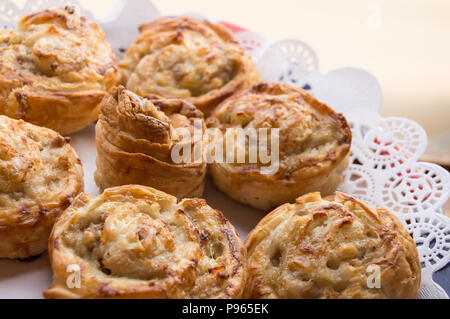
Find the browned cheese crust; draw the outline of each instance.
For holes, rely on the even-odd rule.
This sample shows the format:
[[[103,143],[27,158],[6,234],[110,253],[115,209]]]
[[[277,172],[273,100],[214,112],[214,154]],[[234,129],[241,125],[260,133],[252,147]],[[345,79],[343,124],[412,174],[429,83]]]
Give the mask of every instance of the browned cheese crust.
[[[373,209],[361,202],[343,193],[338,193],[333,201],[322,199],[319,193],[311,193],[298,198],[295,204],[285,204],[277,208],[261,220],[247,238],[245,244],[247,249],[249,277],[244,296],[251,298],[417,298],[420,284],[421,268],[417,250],[414,242],[401,222],[391,213],[383,209]],[[377,283],[368,276],[375,274],[376,269],[368,266],[378,266],[380,277],[380,289],[371,285]]]
[[[83,190],[83,173],[80,160],[75,152],[66,139],[54,131],[27,123],[21,120],[14,120],[4,116],[0,116],[0,258],[25,258],[37,255],[46,250],[49,235],[56,218],[63,210],[69,206],[73,198]]]
[[[237,298],[241,296],[244,288],[246,276],[246,251],[234,228],[220,212],[209,207],[203,199],[185,199],[177,203],[175,197],[151,188],[137,185],[127,185],[106,189],[102,195],[94,197],[82,193],[63,214],[56,223],[49,241],[49,253],[54,276],[54,281],[51,287],[43,293],[46,298]],[[70,288],[67,284],[71,274],[67,270],[69,265],[78,265],[80,269],[80,288]]]
[[[132,92],[121,87],[112,90],[111,94],[104,99],[101,105],[101,114],[96,125],[97,169],[94,176],[96,183],[101,190],[114,186],[130,184],[138,184],[153,187],[180,198],[201,196],[204,188],[204,180],[206,172],[206,164],[202,156],[198,162],[194,162],[194,154],[190,154],[192,161],[185,163],[177,163],[172,160],[172,150],[175,145],[181,147],[185,142],[193,152],[194,139],[183,141],[182,136],[174,132],[178,128],[187,129],[192,135],[195,119],[201,122],[199,129],[203,132],[205,128],[202,113],[192,105],[180,99],[142,99]]]
[[[98,106],[106,91],[116,83],[115,57],[103,33],[97,25],[76,14],[70,9],[52,9],[39,12],[25,17],[19,21],[17,30],[0,30],[0,113],[11,117],[54,129],[62,134],[68,134],[79,130],[96,120],[98,115]]]
[[[242,50],[230,31],[220,25],[185,17],[173,18],[161,18],[140,27],[141,34],[137,40],[132,44],[119,63],[119,82],[138,94],[143,96],[151,94],[174,98],[182,98],[197,106],[206,116],[222,101],[235,93],[248,88],[259,81],[259,76],[252,60],[249,55]]]
[[[294,201],[297,196],[310,192],[319,191],[325,195],[333,193],[342,180],[341,173],[347,167],[351,141],[351,130],[343,115],[334,111],[305,91],[286,84],[276,83],[260,83],[249,90],[228,99],[219,106],[207,121],[207,126],[218,128],[224,132],[228,128],[256,129],[263,128],[279,128],[279,169],[275,174],[269,175],[261,174],[261,167],[266,166],[260,162],[253,164],[249,162],[247,157],[245,163],[213,163],[209,166],[216,185],[233,199],[263,210],[268,210],[283,203]],[[237,141],[236,148],[248,149],[248,145],[240,145]]]

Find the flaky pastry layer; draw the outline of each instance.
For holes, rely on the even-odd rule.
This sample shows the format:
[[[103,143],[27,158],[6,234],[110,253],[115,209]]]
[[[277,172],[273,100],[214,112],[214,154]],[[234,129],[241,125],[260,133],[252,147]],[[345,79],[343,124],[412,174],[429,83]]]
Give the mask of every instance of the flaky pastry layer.
[[[119,63],[119,82],[138,94],[143,96],[153,94],[173,98],[183,98],[197,106],[201,111],[207,115],[222,101],[233,94],[249,87],[260,80],[255,66],[249,55],[245,53],[234,39],[232,33],[220,25],[185,17],[173,18],[161,18],[140,27],[141,34],[137,40],[132,44]]]
[[[116,83],[115,57],[103,33],[97,25],[74,12],[71,8],[46,10],[25,17],[19,21],[17,30],[0,30],[0,113],[11,117],[54,129],[62,134],[68,134],[79,130],[96,120],[98,115],[98,106],[106,91]]]
[[[279,128],[279,168],[274,174],[263,174],[260,168],[270,165],[259,162],[251,164],[247,153],[245,163],[213,163],[209,166],[216,185],[234,199],[260,209],[267,210],[287,202],[294,201],[297,196],[310,192],[319,191],[325,195],[333,193],[342,180],[341,173],[347,167],[351,141],[351,130],[343,115],[334,111],[304,90],[283,83],[261,83],[248,90],[224,101],[207,120],[208,127],[218,128],[224,132],[231,127],[245,130],[267,128],[269,137],[271,128]],[[248,141],[244,139],[242,144],[238,139],[235,144],[235,155],[238,148],[249,152]],[[267,150],[271,152],[270,142]],[[227,137],[224,133],[224,145]]]
[[[52,130],[36,126],[20,120],[14,120],[4,116],[0,116],[0,258],[25,258],[37,255],[46,250],[48,238],[55,219],[63,210],[69,206],[74,197],[83,190],[83,173],[80,160],[73,148],[69,145],[68,140]]]
[[[249,276],[245,291],[245,297],[254,298],[417,298],[420,284],[421,268],[417,250],[414,242],[401,222],[391,213],[384,209],[373,209],[352,197],[339,192],[334,199],[328,200],[322,199],[319,193],[311,193],[298,198],[294,204],[285,204],[277,208],[261,220],[248,236],[245,242],[248,254],[248,262]]]
[[[195,163],[193,154],[195,142],[193,136],[195,120],[201,124],[198,128],[201,134],[205,128],[202,113],[192,105],[180,99],[143,99],[122,87],[113,90],[103,101],[101,105],[101,115],[96,125],[97,167],[95,174],[95,181],[101,190],[109,187],[130,184],[138,184],[153,187],[180,198],[201,196],[204,188],[204,180],[206,172],[206,163],[202,157]],[[172,151],[177,144],[179,148],[184,146],[192,152],[190,161],[186,163],[176,161],[173,157],[180,153],[175,151],[173,156]],[[191,139],[183,141],[182,134],[177,133],[177,128],[183,128],[188,132]]]
[[[58,220],[53,230],[49,243],[49,253],[54,276],[53,285],[43,293],[46,298],[236,298],[242,295],[246,277],[246,254],[245,249],[234,228],[220,212],[209,207],[203,199],[185,199],[177,203],[175,197],[148,187],[132,185],[106,189],[101,195],[95,197],[81,193]],[[79,284],[67,270],[70,265],[78,265]]]

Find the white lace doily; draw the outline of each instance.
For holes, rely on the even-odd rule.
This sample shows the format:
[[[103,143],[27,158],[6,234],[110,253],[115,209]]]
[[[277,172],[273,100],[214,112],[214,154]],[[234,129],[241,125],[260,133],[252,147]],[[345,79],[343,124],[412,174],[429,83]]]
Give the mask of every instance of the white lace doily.
[[[447,294],[432,278],[433,273],[446,266],[450,261],[450,219],[442,214],[442,206],[448,199],[450,192],[450,176],[447,171],[436,165],[417,161],[425,150],[427,143],[426,132],[416,123],[404,118],[381,118],[378,113],[382,99],[381,88],[375,77],[362,69],[352,68],[344,68],[325,73],[319,71],[317,56],[312,48],[299,40],[284,40],[272,44],[262,35],[246,30],[239,29],[235,34],[242,47],[252,55],[264,80],[286,82],[303,88],[345,115],[352,125],[353,137],[350,165],[345,174],[345,179],[340,189],[374,206],[385,207],[394,212],[406,226],[417,245],[422,265],[422,282],[420,292],[420,298],[448,298]],[[149,0],[119,0],[108,15],[99,21],[116,53],[120,56],[136,37],[138,24],[157,18],[160,14]],[[23,9],[18,8],[12,1],[1,1],[0,6],[0,27],[15,28],[18,18],[35,11],[54,6],[65,6],[66,0],[28,0]],[[83,15],[93,18],[89,11],[83,10]],[[86,152],[77,149],[82,159]],[[71,2],[81,9],[79,3],[75,0]],[[189,13],[194,16],[203,16],[197,13]],[[82,134],[93,133],[85,130]]]

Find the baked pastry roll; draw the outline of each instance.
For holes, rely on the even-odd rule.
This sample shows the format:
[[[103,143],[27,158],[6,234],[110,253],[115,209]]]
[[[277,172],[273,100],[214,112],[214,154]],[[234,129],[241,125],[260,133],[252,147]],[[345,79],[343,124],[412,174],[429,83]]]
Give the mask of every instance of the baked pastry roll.
[[[229,162],[214,161],[210,165],[210,171],[217,186],[233,199],[265,211],[283,203],[294,201],[297,196],[314,191],[319,191],[326,195],[334,192],[342,179],[341,174],[348,164],[348,158],[351,141],[351,130],[343,115],[335,112],[326,105],[320,102],[304,90],[283,83],[260,83],[247,91],[232,97],[222,103],[207,121],[208,127],[217,128],[224,132],[223,143],[226,147],[226,153],[236,154],[244,149],[246,159],[240,163],[236,160]],[[257,147],[252,149],[249,145],[249,139],[240,139],[226,133],[228,129],[243,129],[244,133],[254,128],[259,136]],[[250,150],[255,150],[259,153],[255,160],[251,162]],[[229,138],[235,138],[233,150],[227,144]],[[267,151],[269,164],[260,157]],[[267,137],[268,142],[261,148],[260,143]],[[271,128],[279,128],[278,137],[274,133]],[[263,168],[272,169],[264,173]],[[265,133],[258,129],[267,129]],[[271,136],[276,138],[271,142]]]
[[[193,136],[195,123],[200,132],[204,132],[205,126],[202,114],[192,105],[180,99],[156,99],[150,100],[144,99],[121,87],[112,90],[110,95],[105,98],[101,105],[101,114],[96,125],[97,167],[95,174],[95,181],[101,190],[114,186],[130,184],[137,184],[151,186],[180,198],[201,196],[203,192],[206,169],[206,163],[201,155],[196,157],[194,144],[196,141]],[[171,152],[175,146],[182,148],[191,150],[191,160],[174,159]],[[176,129],[185,129],[189,134],[190,140],[177,133]]]
[[[106,189],[103,194],[95,197],[81,193],[58,220],[53,229],[49,243],[49,253],[54,276],[54,281],[51,287],[43,293],[46,298],[237,298],[242,295],[246,277],[246,251],[234,228],[220,212],[209,207],[203,199],[185,199],[177,203],[177,198],[149,187],[134,185],[127,185]],[[69,273],[67,269],[76,270]]]
[[[51,130],[33,125],[20,120],[14,120],[4,116],[0,116],[0,258],[25,258],[34,256],[44,252],[47,248],[48,238],[56,218],[63,210],[69,206],[73,198],[83,190],[83,173],[80,160],[73,148],[69,145],[68,140]]]
[[[319,193],[311,193],[298,198],[294,204],[285,204],[277,208],[261,220],[248,236],[245,242],[248,255],[248,267],[249,275],[244,296],[253,298],[417,298],[421,276],[421,267],[415,243],[399,220],[391,213],[384,209],[373,209],[352,197],[338,192],[334,200],[323,200]]]
[[[131,90],[142,96],[153,94],[173,98],[182,98],[197,106],[206,116],[222,101],[237,92],[248,88],[259,81],[259,76],[251,57],[243,51],[229,30],[220,25],[185,17],[173,18],[161,18],[149,23],[140,26],[141,36],[132,44],[119,63],[119,82]]]
[[[65,9],[54,9],[42,11],[25,17],[19,21],[17,30],[0,30],[0,113],[11,117],[54,129],[62,134],[67,134],[80,130],[98,118],[98,106],[107,90],[115,84],[117,71],[115,64],[115,56],[98,25],[75,13],[71,7]]]

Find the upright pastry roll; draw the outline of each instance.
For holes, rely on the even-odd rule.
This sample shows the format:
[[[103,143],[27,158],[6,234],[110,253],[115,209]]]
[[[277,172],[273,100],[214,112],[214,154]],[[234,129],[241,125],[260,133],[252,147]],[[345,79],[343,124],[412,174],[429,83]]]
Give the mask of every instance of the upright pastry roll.
[[[97,164],[97,169],[95,173],[95,181],[101,190],[109,187],[130,184],[139,184],[153,187],[173,195],[179,198],[201,196],[203,192],[206,169],[206,164],[202,157],[194,154],[195,146],[194,129],[197,122],[197,129],[201,135],[205,128],[202,113],[192,105],[180,99],[155,99],[151,100],[143,99],[122,87],[114,89],[103,101],[101,107],[101,114],[96,126]],[[188,149],[191,153],[191,159],[186,159],[173,157],[182,153],[176,151],[172,152],[174,147]],[[177,129],[183,129],[189,132],[190,140],[178,133]]]
[[[352,197],[339,192],[334,199],[328,200],[322,199],[319,193],[311,193],[298,198],[294,204],[284,204],[265,216],[250,233],[245,242],[247,250],[249,275],[245,291],[246,298],[370,298],[417,298],[421,279],[421,267],[415,243],[401,222],[391,213],[384,209],[373,209]]]
[[[48,298],[239,298],[243,292],[246,276],[246,254],[245,249],[234,228],[220,212],[209,207],[203,199],[185,199],[177,203],[177,198],[148,187],[133,185],[126,185],[107,189],[101,195],[94,197],[81,193],[55,224],[49,243],[49,252],[54,278],[52,286],[42,294]]]
[[[50,232],[57,216],[69,206],[71,202],[83,189],[83,173],[80,160],[73,148],[69,145],[68,140],[51,130],[33,125],[20,120],[14,120],[4,116],[0,116],[0,258],[25,258],[34,256],[44,252],[47,248],[47,244]]]
[[[22,119],[28,122],[53,129],[62,134],[67,134],[80,130],[98,118],[98,106],[105,94],[116,82],[115,56],[98,25],[75,13],[71,7],[64,9],[45,10],[25,17],[19,21],[17,30],[0,30],[0,113],[16,119]]]
[[[141,34],[137,40],[132,44],[119,63],[119,82],[131,90],[142,96],[153,94],[171,98],[182,98],[192,103],[207,115],[222,101],[230,96],[251,86],[259,81],[259,76],[252,60],[249,55],[242,50],[230,31],[221,25],[186,17],[161,18],[140,27]]]
[[[245,161],[239,162],[236,157],[231,161],[216,161],[210,164],[210,171],[216,185],[233,199],[265,211],[284,203],[294,201],[298,196],[309,192],[318,191],[325,195],[333,193],[342,180],[341,174],[347,166],[351,140],[351,130],[343,115],[334,111],[304,90],[283,83],[261,83],[248,90],[224,101],[215,111],[207,121],[208,127],[220,129],[223,133],[223,143],[226,147],[226,153],[236,154],[240,151],[245,150]],[[228,129],[240,129],[247,133],[253,129],[257,137],[257,144],[251,146],[251,139],[240,139],[226,133]],[[235,139],[233,150],[233,143],[228,144],[230,137]],[[261,154],[269,154],[267,159],[262,160]],[[251,152],[258,155],[251,161]],[[276,135],[273,129],[279,129]],[[267,137],[267,144],[263,141]]]

